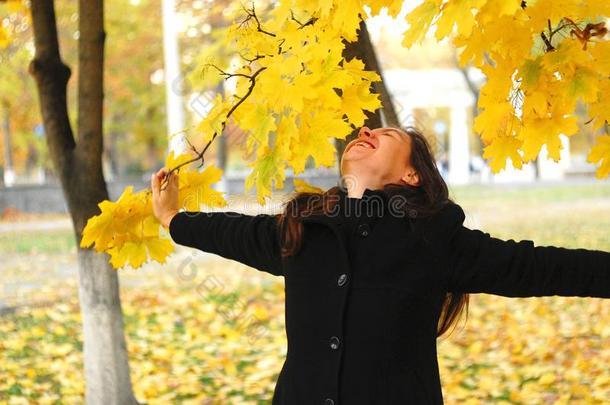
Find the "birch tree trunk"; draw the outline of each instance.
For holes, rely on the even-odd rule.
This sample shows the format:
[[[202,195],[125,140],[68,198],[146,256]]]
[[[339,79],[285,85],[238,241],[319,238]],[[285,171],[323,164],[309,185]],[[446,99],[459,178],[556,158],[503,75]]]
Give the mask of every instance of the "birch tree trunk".
[[[54,168],[62,187],[72,220],[76,240],[79,269],[79,297],[83,324],[84,364],[86,388],[85,401],[91,405],[126,404],[137,404],[131,386],[117,274],[110,266],[108,255],[78,247],[88,218],[99,213],[98,203],[109,198],[102,170],[103,133],[102,129],[103,99],[103,55],[104,51],[103,0],[79,0],[79,22],[78,143],[74,138],[68,115],[66,88],[72,71],[61,59],[58,41],[54,4],[51,0],[32,0],[31,7],[35,46],[35,55],[28,68],[36,82],[41,113],[45,129],[47,143]]]

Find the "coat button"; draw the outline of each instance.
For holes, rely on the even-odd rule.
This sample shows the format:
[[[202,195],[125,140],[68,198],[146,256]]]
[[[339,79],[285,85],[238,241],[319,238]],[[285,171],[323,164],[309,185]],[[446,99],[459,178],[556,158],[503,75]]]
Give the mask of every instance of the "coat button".
[[[358,234],[363,237],[365,237],[369,235],[370,231],[369,225],[365,223],[358,225]]]
[[[338,279],[338,284],[339,286],[343,286],[346,282],[347,278],[347,274],[341,274]]]
[[[327,397],[324,401],[324,405],[334,405],[334,401],[332,399],[328,398]]]
[[[330,345],[331,349],[336,350],[340,347],[339,346],[340,342],[338,337],[334,336],[333,335],[330,339]]]

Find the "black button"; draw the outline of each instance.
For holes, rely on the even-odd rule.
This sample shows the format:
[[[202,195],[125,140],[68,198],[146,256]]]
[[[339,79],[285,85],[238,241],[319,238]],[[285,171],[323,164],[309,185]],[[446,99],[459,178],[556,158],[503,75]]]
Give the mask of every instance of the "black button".
[[[339,286],[343,286],[346,282],[347,278],[347,275],[345,274],[341,274],[338,279],[338,284]]]
[[[330,345],[331,349],[336,350],[340,347],[339,346],[340,342],[338,337],[334,336],[333,335],[330,339]]]
[[[369,235],[370,231],[369,225],[365,223],[358,225],[358,234],[363,237],[365,237]]]
[[[324,405],[334,405],[334,401],[332,399],[328,398],[327,397],[324,401]]]

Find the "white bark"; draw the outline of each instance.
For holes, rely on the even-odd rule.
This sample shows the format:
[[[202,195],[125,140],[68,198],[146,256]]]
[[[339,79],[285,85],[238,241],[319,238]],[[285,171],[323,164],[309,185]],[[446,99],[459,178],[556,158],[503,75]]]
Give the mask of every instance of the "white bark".
[[[109,255],[105,253],[98,253],[91,249],[78,249],[79,273],[79,294],[83,328],[83,343],[86,390],[86,403],[90,405],[130,404],[138,404],[132,393],[121,305],[119,297],[118,276],[116,271],[109,265]]]

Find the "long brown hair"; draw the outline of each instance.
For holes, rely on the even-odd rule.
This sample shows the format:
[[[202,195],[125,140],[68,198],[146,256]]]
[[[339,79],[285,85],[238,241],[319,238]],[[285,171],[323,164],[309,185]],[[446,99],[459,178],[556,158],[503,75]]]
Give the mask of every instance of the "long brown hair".
[[[399,193],[405,197],[405,209],[410,217],[424,217],[432,215],[442,208],[445,204],[454,202],[449,198],[448,188],[437,167],[429,142],[420,130],[412,126],[399,128],[411,138],[411,164],[419,176],[419,186],[413,186],[402,183],[391,183],[384,185],[383,190],[388,195]],[[340,186],[334,186],[323,193],[307,192],[299,192],[285,203],[285,207],[282,213],[277,215],[279,227],[282,231],[282,246],[281,253],[283,257],[294,255],[300,249],[303,226],[299,219],[307,215],[326,214],[332,211],[339,198]],[[459,293],[455,294],[448,292],[443,303],[437,329],[437,337],[443,335],[453,325],[457,323],[463,310],[468,313],[469,294]]]

